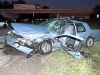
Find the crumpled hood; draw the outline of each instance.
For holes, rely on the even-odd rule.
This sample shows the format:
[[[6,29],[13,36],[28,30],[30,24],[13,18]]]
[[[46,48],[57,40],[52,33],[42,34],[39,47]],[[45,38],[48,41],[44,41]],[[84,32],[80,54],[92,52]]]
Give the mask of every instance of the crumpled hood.
[[[42,33],[42,36],[49,33],[49,30],[44,27],[39,25],[32,24],[18,23],[11,23],[12,26],[16,32],[23,36],[23,35],[30,36],[28,35],[35,36],[40,36]]]
[[[11,23],[11,24],[14,29],[15,30],[19,33],[25,33],[29,34],[40,33],[46,33],[50,31],[44,27],[39,25],[31,24],[19,23]]]

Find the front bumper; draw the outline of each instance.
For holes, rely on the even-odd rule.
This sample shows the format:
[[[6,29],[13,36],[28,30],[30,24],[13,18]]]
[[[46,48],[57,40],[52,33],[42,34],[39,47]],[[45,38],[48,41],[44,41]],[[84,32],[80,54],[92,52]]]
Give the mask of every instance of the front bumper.
[[[10,37],[9,36],[5,36],[4,39],[5,39],[5,43],[10,46],[16,49],[17,50],[22,52],[26,54],[30,54],[33,50],[33,49],[23,46],[18,44],[18,40]]]

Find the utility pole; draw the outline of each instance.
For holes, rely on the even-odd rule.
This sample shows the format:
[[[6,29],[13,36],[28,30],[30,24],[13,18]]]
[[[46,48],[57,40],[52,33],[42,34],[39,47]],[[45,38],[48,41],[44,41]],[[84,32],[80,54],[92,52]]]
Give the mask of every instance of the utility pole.
[[[33,12],[33,17],[34,19],[34,10]],[[32,20],[32,25],[33,23],[33,19]]]

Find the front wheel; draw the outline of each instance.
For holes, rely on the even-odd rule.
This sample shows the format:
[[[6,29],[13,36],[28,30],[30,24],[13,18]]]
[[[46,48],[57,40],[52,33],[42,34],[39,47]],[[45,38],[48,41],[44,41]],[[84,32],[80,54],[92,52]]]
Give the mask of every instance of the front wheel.
[[[85,43],[86,47],[90,47],[93,46],[94,42],[94,38],[92,37],[88,37],[86,41],[86,45]]]
[[[39,44],[39,53],[43,55],[46,54],[53,52],[52,51],[52,45],[51,41],[47,40],[45,40]]]

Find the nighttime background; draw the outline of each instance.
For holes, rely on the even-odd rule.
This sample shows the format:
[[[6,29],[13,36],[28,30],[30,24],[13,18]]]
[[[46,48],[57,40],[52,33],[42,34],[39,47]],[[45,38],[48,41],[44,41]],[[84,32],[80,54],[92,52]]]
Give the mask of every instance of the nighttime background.
[[[47,7],[57,9],[55,8],[59,9],[57,8],[62,9],[91,9],[95,7],[95,5],[96,5],[100,4],[100,0],[18,0],[20,1],[24,1],[29,4],[39,4],[41,6],[49,6]],[[10,2],[15,1],[19,1],[17,0],[0,0],[0,1],[4,2],[2,1],[8,1]]]
[[[67,53],[59,51],[57,52],[53,52],[53,54],[45,55],[44,56],[38,55],[33,54],[33,57],[29,59],[26,59],[25,55],[21,54],[13,48],[11,48],[8,46],[3,46],[6,48],[2,49],[1,47],[0,52],[0,63],[5,63],[3,65],[3,67],[1,67],[2,64],[0,64],[0,71],[0,75],[37,75],[41,75],[40,72],[42,72],[42,75],[96,75],[100,75],[100,40],[98,41],[96,41],[92,47],[87,47],[89,48],[83,46],[82,51],[85,51],[89,53],[91,57],[88,59],[87,57],[85,60],[83,59],[79,61],[67,54]],[[77,20],[86,22],[87,23],[88,23],[91,29],[96,29],[100,30],[100,17],[98,18],[95,16],[98,14],[100,15],[100,0],[0,0],[0,10],[6,10],[4,9],[10,10],[8,9],[13,9],[13,4],[36,4],[40,5],[42,9],[75,9],[73,10],[82,9],[82,10],[85,9],[93,10],[94,13],[90,15],[90,19],[77,19]],[[0,22],[5,21],[7,20],[8,24],[8,27],[6,28],[0,28],[0,37],[4,38],[5,35],[7,34],[8,30],[12,30],[11,23],[12,23],[12,19],[10,19],[7,18],[2,15],[0,11]],[[18,21],[15,21],[21,23],[20,19],[30,18],[31,20],[27,22],[21,22],[24,23],[32,24],[32,23],[33,19],[33,14],[17,14],[20,15],[18,19],[13,19]],[[35,18],[43,17],[44,18],[49,17],[49,14],[34,14]],[[35,23],[35,20],[33,23],[36,24],[42,22],[38,20],[37,22],[37,19]],[[8,60],[9,56],[12,59]],[[98,32],[98,36],[100,33],[100,32]],[[7,58],[8,62],[6,61],[5,61]],[[3,54],[1,53],[3,50]],[[82,13],[83,15],[85,14],[83,13]],[[44,21],[43,19],[42,23]],[[83,34],[85,33],[83,32],[82,32]],[[94,37],[93,34],[92,36]],[[7,63],[6,65],[5,62]],[[15,22],[14,20],[13,22]],[[1,42],[0,44],[2,44]],[[36,74],[34,73],[38,73]],[[1,38],[0,39],[2,40]]]
[[[91,16],[94,17],[94,14],[100,14],[100,0],[0,0],[0,9],[13,9],[13,4],[37,4],[43,9],[83,9],[81,10],[86,9],[93,10],[94,12],[95,13]],[[43,15],[39,14],[35,14],[34,18],[40,18],[41,17],[45,18],[49,18],[49,14],[41,14]],[[28,18],[26,17],[31,18],[33,18],[32,15],[33,14],[26,14],[28,15],[24,14],[20,14],[20,18]],[[53,18],[55,17],[54,15]]]

